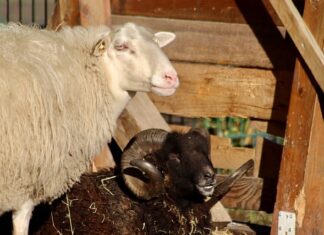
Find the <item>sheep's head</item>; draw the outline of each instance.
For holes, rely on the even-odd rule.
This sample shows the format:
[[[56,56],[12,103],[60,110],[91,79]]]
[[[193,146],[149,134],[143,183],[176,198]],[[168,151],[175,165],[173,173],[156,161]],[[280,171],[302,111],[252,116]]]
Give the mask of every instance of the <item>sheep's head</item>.
[[[126,91],[142,91],[147,92],[151,91],[159,95],[165,96],[172,95],[175,91],[179,84],[177,73],[164,53],[161,48],[167,45],[175,39],[175,34],[168,32],[159,32],[154,34],[142,27],[132,23],[128,23],[120,27],[117,27],[99,41],[93,49],[93,55],[98,56],[103,56],[104,62],[107,66],[107,72],[113,74],[120,79],[116,80],[114,86]]]
[[[138,133],[130,142],[123,153],[122,160],[122,174],[126,184],[137,197],[144,199],[150,199],[157,196],[166,191],[180,197],[190,197],[194,198],[198,195],[203,197],[210,196],[217,198],[227,192],[237,179],[238,179],[249,169],[253,166],[253,160],[249,161],[231,175],[223,182],[216,185],[216,177],[210,159],[210,144],[209,135],[207,131],[203,129],[191,129],[187,134],[171,133],[158,129],[151,129]]]

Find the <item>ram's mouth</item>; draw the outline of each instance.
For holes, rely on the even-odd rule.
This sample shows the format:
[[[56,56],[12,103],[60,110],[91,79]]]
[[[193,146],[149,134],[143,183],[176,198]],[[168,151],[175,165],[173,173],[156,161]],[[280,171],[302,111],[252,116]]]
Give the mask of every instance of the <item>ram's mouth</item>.
[[[209,185],[203,185],[205,186],[196,185],[196,187],[199,193],[204,196],[211,196],[213,194],[215,187],[216,184],[211,184]]]

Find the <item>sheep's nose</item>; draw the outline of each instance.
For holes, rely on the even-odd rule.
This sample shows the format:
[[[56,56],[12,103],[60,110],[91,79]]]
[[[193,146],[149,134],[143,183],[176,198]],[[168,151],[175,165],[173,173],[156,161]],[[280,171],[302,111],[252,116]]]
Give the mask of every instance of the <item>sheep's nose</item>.
[[[165,73],[164,77],[165,81],[168,81],[166,82],[175,88],[177,88],[179,85],[179,81],[178,76],[176,72],[177,71],[169,71]]]

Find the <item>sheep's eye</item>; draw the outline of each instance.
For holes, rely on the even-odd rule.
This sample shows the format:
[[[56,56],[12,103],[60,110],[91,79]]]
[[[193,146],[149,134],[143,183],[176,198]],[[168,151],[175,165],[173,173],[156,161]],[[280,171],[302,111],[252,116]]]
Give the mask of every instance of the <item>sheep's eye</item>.
[[[115,47],[116,50],[121,51],[128,49],[128,46],[126,44],[122,43],[123,44],[116,44]]]
[[[105,50],[106,45],[105,42],[106,41],[102,41],[102,43],[100,44],[98,49],[101,51],[101,50]]]

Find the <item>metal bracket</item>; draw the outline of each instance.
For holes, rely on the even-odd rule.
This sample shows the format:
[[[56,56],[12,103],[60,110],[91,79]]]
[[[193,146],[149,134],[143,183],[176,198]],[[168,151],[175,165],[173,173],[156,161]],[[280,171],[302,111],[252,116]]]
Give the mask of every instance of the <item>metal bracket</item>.
[[[278,235],[295,235],[296,233],[296,214],[294,213],[282,211],[279,211],[278,222]]]

